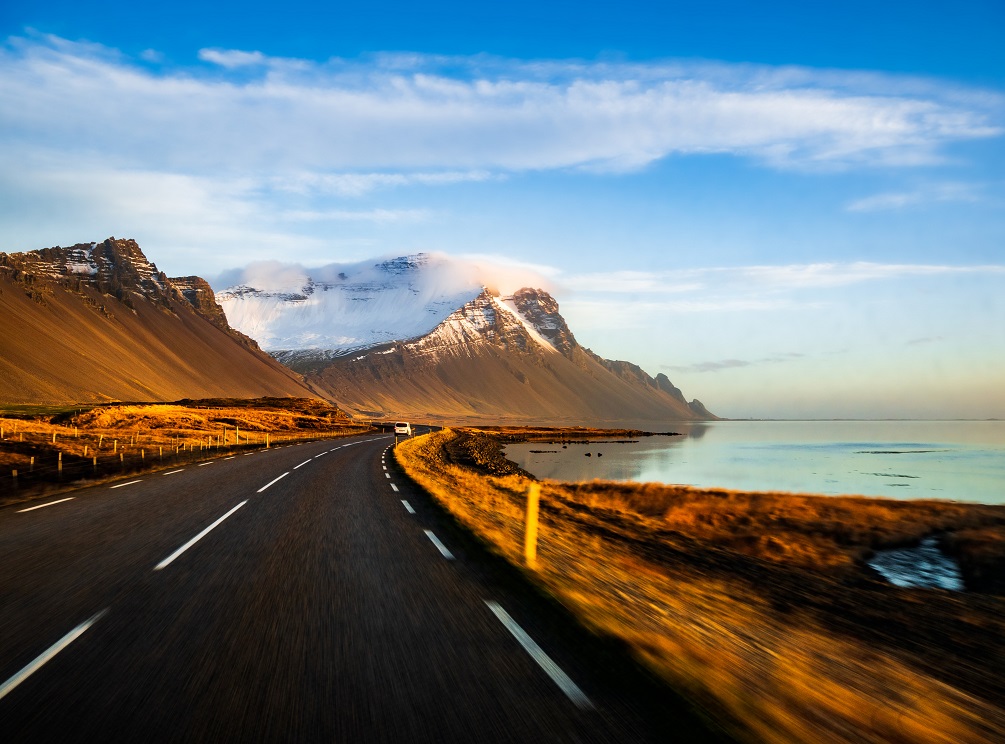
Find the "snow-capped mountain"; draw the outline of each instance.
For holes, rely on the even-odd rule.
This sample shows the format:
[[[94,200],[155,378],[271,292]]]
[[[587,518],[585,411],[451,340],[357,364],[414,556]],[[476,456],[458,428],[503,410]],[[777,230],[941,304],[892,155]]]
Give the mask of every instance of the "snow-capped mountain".
[[[307,270],[276,265],[254,267],[238,274],[239,283],[217,294],[231,324],[251,337],[343,407],[362,415],[481,420],[622,421],[702,419],[714,417],[697,401],[688,402],[663,374],[654,378],[630,362],[607,360],[579,345],[559,310],[558,303],[544,290],[525,287],[507,295],[486,287],[486,275],[473,266],[441,256],[421,254],[350,267],[336,266]]]
[[[341,355],[353,349],[421,337],[431,331],[456,309],[478,295],[482,287],[470,267],[442,256],[420,254],[378,262],[351,266],[335,265],[307,270],[260,264],[251,267],[237,276],[241,282],[218,293],[217,298],[232,326],[258,341],[263,348],[281,359],[322,358]]]

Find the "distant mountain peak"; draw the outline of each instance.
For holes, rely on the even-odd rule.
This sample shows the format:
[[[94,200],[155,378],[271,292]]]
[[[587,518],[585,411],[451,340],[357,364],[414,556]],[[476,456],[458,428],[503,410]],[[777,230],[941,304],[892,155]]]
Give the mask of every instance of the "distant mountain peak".
[[[432,257],[429,253],[421,253],[398,257],[375,264],[375,267],[387,273],[400,276],[421,271],[424,267],[428,266]]]

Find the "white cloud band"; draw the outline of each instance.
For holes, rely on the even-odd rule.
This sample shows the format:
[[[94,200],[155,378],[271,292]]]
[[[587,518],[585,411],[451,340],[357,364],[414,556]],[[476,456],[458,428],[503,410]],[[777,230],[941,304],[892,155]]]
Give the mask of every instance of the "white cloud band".
[[[268,169],[272,172],[435,169],[516,171],[576,167],[630,170],[673,154],[726,153],[750,157],[772,165],[841,167],[876,164],[911,165],[940,159],[940,148],[951,142],[1001,134],[995,120],[1002,105],[994,95],[969,95],[947,86],[901,84],[899,79],[748,66],[529,64],[477,58],[446,60],[416,55],[321,63],[269,58],[261,53],[207,48],[199,56],[213,67],[159,69],[128,60],[109,49],[50,38],[10,39],[0,56],[0,130],[9,146],[78,149],[107,153],[125,166],[187,171]]]

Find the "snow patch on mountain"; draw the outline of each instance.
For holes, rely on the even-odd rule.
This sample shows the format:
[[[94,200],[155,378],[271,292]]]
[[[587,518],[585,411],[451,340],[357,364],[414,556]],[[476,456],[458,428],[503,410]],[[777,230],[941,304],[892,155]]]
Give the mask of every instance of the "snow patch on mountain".
[[[345,355],[360,349],[425,337],[458,310],[479,296],[484,287],[499,283],[491,270],[482,265],[437,254],[421,253],[416,255],[392,258],[375,263],[335,264],[312,269],[269,261],[224,274],[216,284],[228,287],[216,294],[231,326],[257,340],[264,349],[283,361],[293,357],[326,359]],[[467,332],[458,327],[453,330],[463,335]],[[480,323],[470,317],[468,323]]]
[[[523,314],[518,307],[514,297],[508,297],[503,299],[494,298],[496,303],[500,305],[511,314],[523,327],[532,338],[545,350],[551,352],[559,352],[547,337],[544,336],[534,322]]]

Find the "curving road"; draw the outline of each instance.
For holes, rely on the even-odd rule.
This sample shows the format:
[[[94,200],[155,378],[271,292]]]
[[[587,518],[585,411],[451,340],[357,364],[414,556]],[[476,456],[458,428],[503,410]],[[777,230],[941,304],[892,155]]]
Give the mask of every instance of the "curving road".
[[[0,510],[0,739],[6,742],[430,741],[536,742],[710,741],[714,737],[668,692],[627,662],[619,650],[585,634],[555,605],[532,591],[514,571],[486,552],[398,473],[387,451],[391,437],[374,436],[283,447],[152,474]]]

